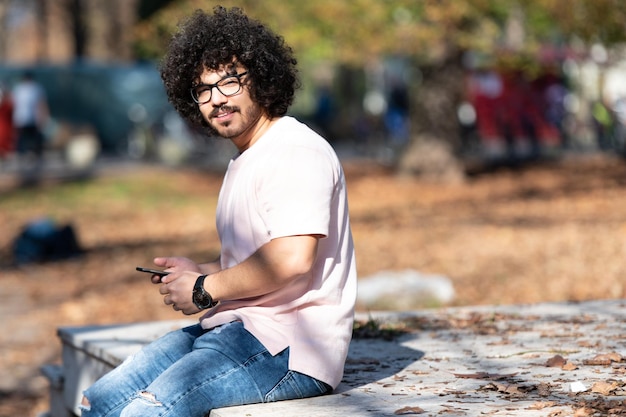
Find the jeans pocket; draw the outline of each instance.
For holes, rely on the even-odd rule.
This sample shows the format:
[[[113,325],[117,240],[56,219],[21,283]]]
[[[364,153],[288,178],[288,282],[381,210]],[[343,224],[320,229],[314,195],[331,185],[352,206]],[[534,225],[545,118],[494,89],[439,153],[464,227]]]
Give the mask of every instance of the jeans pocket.
[[[265,402],[270,402],[293,399],[298,399],[323,395],[331,391],[332,388],[328,385],[309,376],[293,371],[288,371],[286,375],[277,383],[271,391],[266,394],[265,398]]]

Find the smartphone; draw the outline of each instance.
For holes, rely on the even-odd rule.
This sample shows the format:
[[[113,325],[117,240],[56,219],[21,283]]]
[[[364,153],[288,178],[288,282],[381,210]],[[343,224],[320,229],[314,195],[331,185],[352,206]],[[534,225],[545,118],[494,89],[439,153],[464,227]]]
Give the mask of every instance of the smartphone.
[[[136,267],[136,269],[137,271],[149,273],[153,275],[157,275],[161,277],[163,277],[169,274],[169,272],[147,268],[141,267]]]

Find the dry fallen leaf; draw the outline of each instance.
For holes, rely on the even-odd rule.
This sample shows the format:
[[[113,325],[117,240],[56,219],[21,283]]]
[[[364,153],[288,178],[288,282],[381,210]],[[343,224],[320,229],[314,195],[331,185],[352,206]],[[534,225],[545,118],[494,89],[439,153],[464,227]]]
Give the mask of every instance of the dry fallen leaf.
[[[620,362],[624,359],[621,354],[614,352],[606,354],[598,354],[593,358],[582,362],[586,365],[611,365],[612,362]]]
[[[550,385],[546,383],[540,383],[537,387],[537,392],[539,396],[545,397],[551,395],[552,391],[552,389]]]
[[[422,414],[426,412],[421,408],[419,407],[407,407],[409,406],[396,410],[393,415],[405,415]]]
[[[604,395],[609,395],[621,385],[616,382],[617,381],[601,381],[594,383],[591,389],[592,392],[597,393]]]
[[[520,389],[518,385],[514,384],[503,384],[495,382],[490,384],[497,388],[495,389],[499,392],[514,395],[520,395],[524,394]]]
[[[608,416],[613,417],[626,415],[626,400],[619,399],[617,400],[608,400],[601,396],[597,396],[591,399],[580,401],[578,405],[583,408],[590,409],[594,412],[593,416]]]
[[[546,365],[548,367],[562,367],[568,362],[560,355],[556,355],[547,360]]]
[[[561,369],[565,370],[570,371],[578,369],[578,366],[574,364],[571,362],[567,361],[566,364],[561,367]]]
[[[478,373],[464,374],[460,374],[454,373],[453,375],[458,378],[475,379],[487,379],[496,380],[505,379],[517,375],[517,373],[505,374],[493,374],[485,372],[476,372]]]
[[[578,409],[577,409],[574,414],[574,417],[589,417],[593,415],[594,415],[594,409],[587,407],[583,407]]]
[[[577,346],[591,348],[593,347],[598,346],[599,342],[598,341],[592,342],[588,340],[582,340],[576,343],[579,345]]]
[[[535,402],[535,403],[528,407],[528,409],[535,410],[539,410],[557,405],[555,401],[538,401],[540,402]]]

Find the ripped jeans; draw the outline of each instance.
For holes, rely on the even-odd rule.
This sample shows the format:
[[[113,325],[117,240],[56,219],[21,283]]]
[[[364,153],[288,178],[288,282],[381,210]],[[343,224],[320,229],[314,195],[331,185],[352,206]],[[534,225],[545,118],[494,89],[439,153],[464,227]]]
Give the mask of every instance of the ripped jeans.
[[[82,417],[147,417],[151,416],[186,417],[206,417],[212,409],[221,407],[308,397],[321,395],[331,391],[331,387],[313,378],[288,369],[289,348],[273,357],[258,340],[244,328],[242,322],[233,322],[208,331],[201,328],[199,324],[171,332],[149,344],[87,389],[84,394],[90,405],[82,406]]]

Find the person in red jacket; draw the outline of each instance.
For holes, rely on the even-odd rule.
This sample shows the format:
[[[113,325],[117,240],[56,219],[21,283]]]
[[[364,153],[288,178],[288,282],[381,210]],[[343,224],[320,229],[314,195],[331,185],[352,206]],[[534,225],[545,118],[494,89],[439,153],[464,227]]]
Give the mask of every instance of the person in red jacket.
[[[15,146],[15,133],[12,119],[13,117],[13,102],[8,88],[0,82],[0,160],[5,160],[9,155],[13,153]]]

